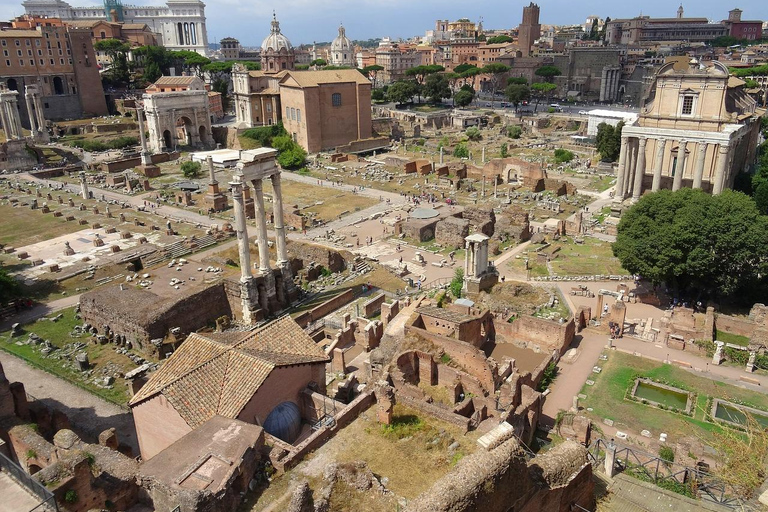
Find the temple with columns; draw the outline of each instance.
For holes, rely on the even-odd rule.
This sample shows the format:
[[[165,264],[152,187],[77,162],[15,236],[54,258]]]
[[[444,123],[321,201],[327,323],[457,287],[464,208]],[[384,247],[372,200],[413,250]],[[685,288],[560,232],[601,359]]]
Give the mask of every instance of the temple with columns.
[[[755,101],[744,90],[744,81],[729,75],[728,67],[715,60],[706,65],[693,58],[689,61],[668,62],[660,68],[646,94],[638,119],[624,126],[621,135],[621,146],[614,200],[620,203],[627,199],[637,200],[644,192],[665,189],[677,190],[683,187],[698,188],[715,195],[732,186],[737,173],[749,171],[754,162],[760,127],[760,113]]]

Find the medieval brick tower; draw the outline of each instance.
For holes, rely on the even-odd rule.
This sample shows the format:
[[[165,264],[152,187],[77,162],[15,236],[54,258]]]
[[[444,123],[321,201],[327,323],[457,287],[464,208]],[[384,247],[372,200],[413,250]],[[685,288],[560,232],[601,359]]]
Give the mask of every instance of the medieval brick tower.
[[[531,48],[533,44],[541,35],[541,26],[539,22],[539,17],[540,9],[538,5],[531,2],[528,6],[523,8],[523,14],[522,21],[518,29],[519,47],[522,53],[522,56],[526,57],[530,55]]]

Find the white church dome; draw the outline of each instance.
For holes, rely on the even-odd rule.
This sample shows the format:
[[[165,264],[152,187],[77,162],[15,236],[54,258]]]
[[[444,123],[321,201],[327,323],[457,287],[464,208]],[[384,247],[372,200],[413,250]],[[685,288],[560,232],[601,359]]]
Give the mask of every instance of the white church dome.
[[[291,50],[292,46],[287,37],[280,32],[279,22],[275,19],[277,18],[273,12],[273,19],[271,23],[271,32],[269,36],[265,38],[261,46],[263,52],[271,51],[278,52],[282,49]]]
[[[344,27],[340,26],[338,30],[338,36],[332,41],[331,46],[331,51],[334,52],[344,51],[348,52],[352,50],[352,44],[350,40],[346,36]]]

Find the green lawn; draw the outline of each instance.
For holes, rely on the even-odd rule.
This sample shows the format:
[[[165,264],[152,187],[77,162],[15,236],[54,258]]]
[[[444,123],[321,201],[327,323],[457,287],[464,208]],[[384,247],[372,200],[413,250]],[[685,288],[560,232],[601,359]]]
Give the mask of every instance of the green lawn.
[[[751,391],[702,377],[672,365],[660,364],[654,361],[619,352],[609,352],[607,361],[601,362],[602,372],[591,377],[595,382],[594,386],[585,385],[581,391],[588,397],[580,402],[584,408],[593,408],[589,413],[597,423],[602,424],[604,418],[614,419],[614,426],[620,430],[627,429],[636,434],[647,428],[655,438],[662,432],[667,432],[672,440],[694,435],[704,439],[709,438],[709,433],[720,428],[704,419],[706,405],[709,397],[722,398],[768,411],[768,395]],[[696,405],[693,417],[666,411],[625,399],[625,395],[637,375],[697,393]]]
[[[553,258],[551,262],[554,272],[560,275],[604,275],[629,274],[626,270],[622,268],[618,259],[613,255],[611,243],[586,236],[581,244],[576,244],[572,238],[568,238],[567,242],[554,242],[548,252],[552,252],[556,247],[560,248],[556,258]]]
[[[745,336],[734,334],[719,330],[716,330],[716,340],[741,346],[749,346],[749,338]]]
[[[87,390],[113,403],[124,405],[130,397],[128,387],[124,379],[116,379],[112,388],[102,388],[94,384],[94,379],[101,375],[101,369],[108,365],[123,372],[137,367],[127,356],[115,353],[111,344],[102,345],[91,343],[89,336],[83,335],[76,337],[70,335],[75,325],[82,323],[74,318],[74,308],[70,308],[48,316],[64,315],[58,321],[53,322],[45,318],[24,326],[24,334],[11,339],[9,331],[0,333],[0,349],[24,359],[31,364]],[[74,368],[73,359],[75,352],[86,350],[93,374],[88,376]],[[42,345],[24,344],[30,332],[34,333],[58,348],[46,357],[39,351]],[[78,342],[86,345],[76,351],[71,345]]]

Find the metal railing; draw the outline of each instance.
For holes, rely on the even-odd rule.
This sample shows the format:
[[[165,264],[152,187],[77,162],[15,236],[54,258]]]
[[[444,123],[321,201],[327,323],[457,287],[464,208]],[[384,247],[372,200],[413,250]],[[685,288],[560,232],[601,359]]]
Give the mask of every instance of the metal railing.
[[[728,494],[729,490],[727,484],[700,468],[695,468],[665,460],[655,455],[626,446],[618,446],[610,447],[608,442],[602,439],[597,439],[588,447],[588,457],[593,466],[603,469],[607,451],[615,449],[614,468],[616,472],[627,472],[642,480],[651,482],[664,488],[668,484],[686,486],[690,488],[696,499],[716,503],[737,510],[745,510],[745,503],[741,500]]]
[[[58,511],[57,505],[53,494],[17,464],[0,452],[0,470],[7,472],[9,476],[25,489],[29,493],[39,499],[40,503],[28,511],[30,512],[41,512]]]

